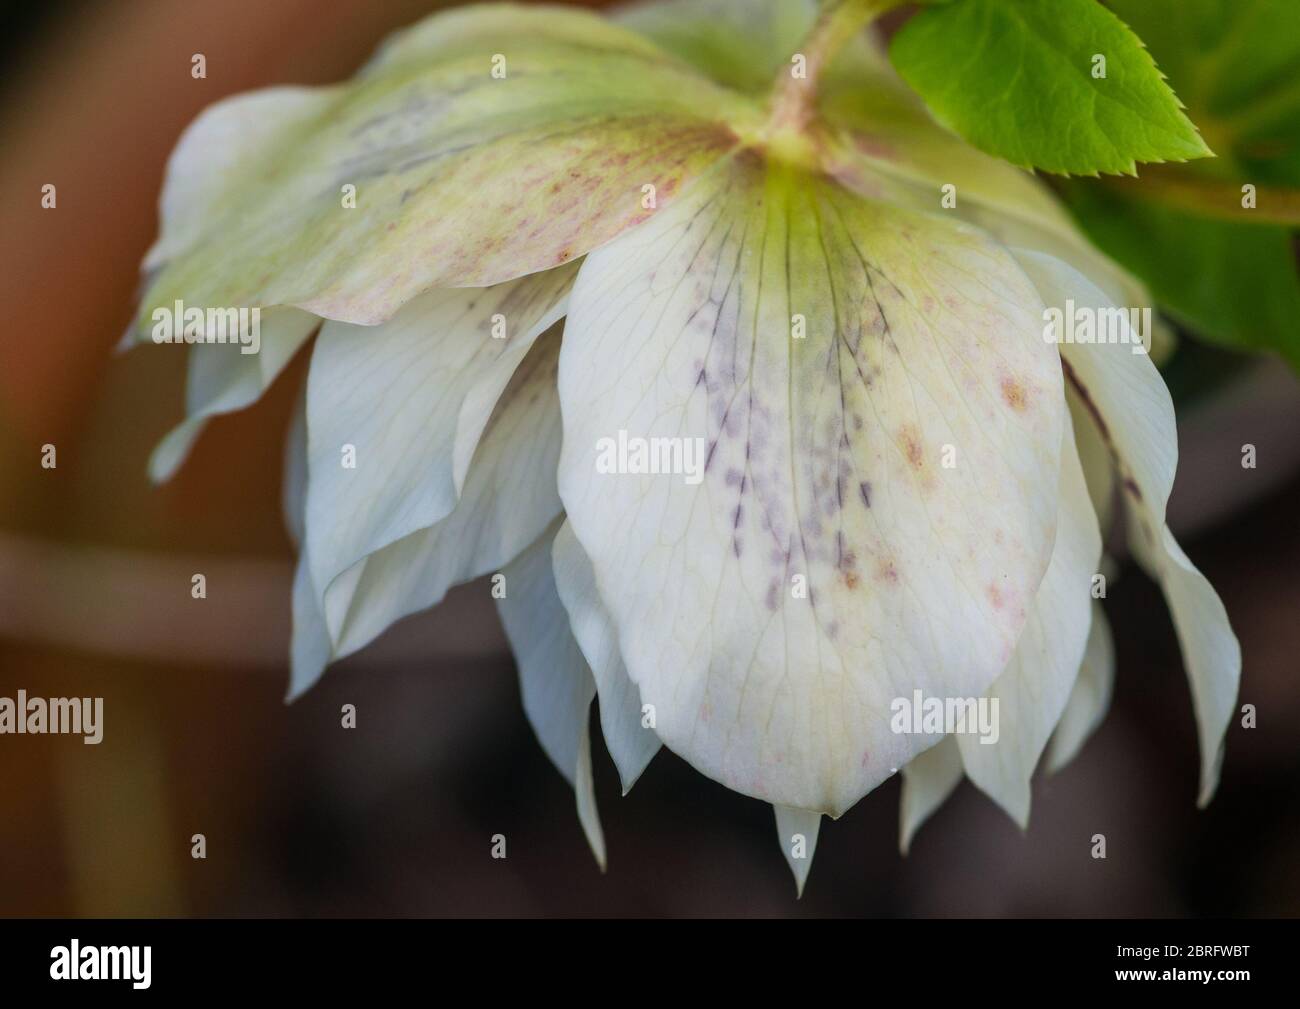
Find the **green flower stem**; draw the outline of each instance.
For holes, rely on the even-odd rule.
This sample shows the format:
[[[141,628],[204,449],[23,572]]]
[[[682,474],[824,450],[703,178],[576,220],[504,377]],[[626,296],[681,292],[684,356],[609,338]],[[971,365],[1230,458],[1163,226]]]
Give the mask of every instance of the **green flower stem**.
[[[795,77],[790,67],[783,68],[773,87],[768,133],[773,137],[802,133],[813,118],[819,79],[835,55],[851,38],[879,16],[903,4],[907,0],[828,0],[814,25],[798,50],[806,61],[806,77]]]

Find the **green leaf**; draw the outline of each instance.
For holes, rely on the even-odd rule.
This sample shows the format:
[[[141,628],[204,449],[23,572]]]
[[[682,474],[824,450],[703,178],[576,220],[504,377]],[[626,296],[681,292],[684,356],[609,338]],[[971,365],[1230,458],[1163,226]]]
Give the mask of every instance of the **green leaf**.
[[[1139,33],[1155,55],[1219,157],[1215,165],[1220,175],[1257,183],[1300,186],[1300,4],[1292,0],[1111,0],[1111,7]]]
[[[1079,183],[1070,188],[1070,201],[1090,238],[1148,284],[1158,302],[1214,342],[1246,349],[1272,349],[1282,354],[1294,366],[1300,369],[1300,287],[1290,233],[1285,228],[1264,224],[1245,224],[1203,217],[1190,212],[1140,200],[1141,186],[1124,186],[1124,192],[1105,184]]]
[[[1137,162],[1183,161],[1211,154],[1140,40],[1117,17],[1094,0],[963,0],[921,11],[895,36],[890,56],[903,77],[923,97],[937,118],[976,146],[1020,166],[1068,174],[1135,173]],[[1105,57],[1105,76],[1094,77],[1097,56]]]
[[[1065,194],[1092,241],[1143,279],[1163,306],[1208,342],[1241,350],[1274,350],[1300,370],[1300,287],[1293,236],[1300,196],[1300,5],[1291,0],[1109,0],[1111,7],[1141,34],[1219,156],[1215,160],[1158,170],[1135,183],[1100,182],[1071,185]],[[1257,187],[1256,208],[1241,208],[1242,186],[1248,183]]]

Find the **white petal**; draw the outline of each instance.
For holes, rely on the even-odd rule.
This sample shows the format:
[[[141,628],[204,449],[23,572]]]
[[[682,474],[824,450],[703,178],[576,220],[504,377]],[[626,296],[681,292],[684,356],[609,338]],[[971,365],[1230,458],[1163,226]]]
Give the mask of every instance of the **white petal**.
[[[1166,525],[1161,528],[1157,538],[1135,505],[1129,513],[1130,543],[1137,558],[1160,584],[1170,609],[1191,685],[1201,747],[1201,774],[1197,805],[1207,806],[1217,789],[1224,754],[1225,736],[1235,710],[1241,667],[1240,643],[1232,632],[1224,606],[1213,587],[1188,558]]]
[[[588,727],[591,703],[595,696],[595,683],[582,653],[569,629],[568,617],[556,591],[551,562],[551,546],[558,522],[505,568],[506,593],[497,606],[517,661],[524,709],[546,753],[576,791],[580,822],[602,869],[607,857],[593,792]]]
[[[638,35],[630,34],[599,13],[570,7],[487,3],[463,5],[433,14],[388,36],[361,72],[362,78],[371,78],[399,68],[426,69],[448,59],[481,49],[490,40],[521,38],[533,44],[544,43],[581,46],[595,56],[605,50],[625,54],[653,53],[650,44]],[[474,124],[484,131],[499,127],[497,123]]]
[[[954,737],[946,736],[940,742],[918,755],[902,768],[903,783],[900,804],[900,850],[906,855],[917,830],[947,798],[960,782],[963,774],[961,754]]]
[[[629,791],[661,746],[658,735],[643,723],[644,715],[639,691],[629,677],[619,652],[616,631],[601,602],[592,567],[566,520],[555,537],[553,559],[557,589],[568,613],[572,631],[593,671],[600,700],[599,711],[606,745],[618,769],[624,795]]]
[[[331,658],[331,644],[317,600],[317,596],[305,555],[300,555],[297,562],[292,592],[292,633],[290,653],[290,685],[285,700],[293,701],[317,683]]]
[[[448,516],[457,503],[458,481],[502,391],[536,338],[562,315],[574,270],[568,267],[485,289],[445,289],[415,299],[386,324],[372,328],[329,322],[323,327],[313,354],[308,383],[308,472],[306,549],[332,638],[338,642],[349,599],[334,582],[366,557]],[[343,466],[348,445],[356,457],[354,469]],[[494,338],[494,326],[504,323],[505,338]]]
[[[771,802],[838,815],[934,739],[890,731],[890,701],[919,687],[928,695],[980,696],[1009,660],[1052,549],[1064,405],[1058,356],[1041,338],[1041,301],[1001,248],[965,226],[855,198],[822,179],[766,174],[755,158],[738,158],[696,184],[642,227],[587,257],[575,288],[561,356],[560,391],[566,427],[559,485],[573,531],[591,560],[631,678],[656,711],[660,739],[703,772],[736,790]],[[679,475],[599,474],[603,439],[617,440],[622,430],[630,438],[671,438],[709,461],[698,483]],[[796,315],[806,322],[806,337],[791,338]]]
[[[1030,778],[1070,696],[1088,640],[1092,609],[1091,592],[1101,553],[1100,533],[1071,433],[1067,429],[1062,458],[1059,520],[1052,560],[1036,596],[1013,659],[986,694],[989,703],[997,701],[996,731],[986,736],[972,726],[955,734],[967,777],[1002,806],[1022,828],[1027,826],[1030,802]]]
[[[194,344],[188,348],[187,418],[164,437],[152,454],[148,465],[151,479],[158,483],[168,480],[180,466],[210,417],[242,409],[257,401],[319,324],[319,318],[296,309],[276,308],[262,312],[260,326],[260,352],[245,355],[238,344]],[[179,350],[177,346],[168,344],[168,349]]]
[[[270,152],[300,124],[323,111],[333,96],[329,90],[298,87],[277,87],[230,97],[208,107],[186,129],[169,160],[160,206],[161,234],[145,258],[144,269],[152,271],[198,244],[207,229],[219,223],[222,213],[231,213],[231,194],[261,155]]]
[[[1148,357],[1121,343],[1066,344],[1060,348],[1070,381],[1093,414],[1113,456],[1128,513],[1131,549],[1161,586],[1171,610],[1190,681],[1201,749],[1200,805],[1207,803],[1217,787],[1224,737],[1234,709],[1241,668],[1240,647],[1215,590],[1186,557],[1165,525],[1165,511],[1177,463],[1177,443],[1173,404],[1158,371]],[[1067,264],[1038,253],[1022,251],[1016,254],[1048,305],[1064,309],[1066,300],[1091,308],[1114,307],[1111,298]]]
[[[821,817],[820,813],[775,804],[774,809],[778,839],[785,857],[795,878],[798,896],[801,896],[812,864],[817,842]]]
[[[392,543],[350,568],[331,590],[337,656],[342,658],[367,644],[398,619],[437,604],[451,586],[496,571],[533,542],[562,510],[555,482],[561,439],[561,419],[555,381],[561,334],[558,324],[538,339],[500,397],[469,468],[463,493],[451,513],[440,521]]]
[[[296,87],[278,87],[228,98],[209,107],[187,128],[170,159],[160,207],[161,233],[144,262],[145,271],[152,271],[201,244],[205,233],[239,211],[237,190],[258,161],[273,153],[297,126],[321,112],[331,99],[328,90]],[[158,444],[149,462],[150,478],[160,483],[170,478],[186,457],[209,417],[241,409],[256,401],[320,321],[315,315],[291,308],[267,308],[261,312],[261,352],[245,356],[236,345],[194,345],[188,348],[187,418]],[[149,327],[134,327],[128,338],[147,343]],[[194,302],[191,307],[225,307]]]
[[[299,553],[292,590],[292,632],[290,654],[290,683],[285,701],[293,701],[317,682],[331,657],[331,645],[305,555]],[[305,503],[306,459],[305,398],[300,395],[292,418],[285,451],[283,502],[285,523],[296,545],[301,542]]]
[[[369,325],[386,321],[412,299],[437,288],[490,286],[574,260],[644,219],[642,186],[652,185],[662,206],[678,188],[739,143],[733,129],[755,129],[762,118],[756,104],[710,83],[638,35],[588,11],[482,4],[437,14],[392,41],[356,79],[320,91],[321,112],[277,130],[274,144],[237,158],[240,179],[218,211],[207,214],[202,236],[158,271],[145,295],[141,320],[178,298],[201,306],[298,306],[322,317]]]
[[[1115,663],[1113,638],[1101,604],[1094,601],[1091,628],[1076,682],[1063,715],[1055,730],[1048,750],[1047,765],[1049,771],[1056,772],[1073,759],[1104,718],[1109,706],[1113,688]]]

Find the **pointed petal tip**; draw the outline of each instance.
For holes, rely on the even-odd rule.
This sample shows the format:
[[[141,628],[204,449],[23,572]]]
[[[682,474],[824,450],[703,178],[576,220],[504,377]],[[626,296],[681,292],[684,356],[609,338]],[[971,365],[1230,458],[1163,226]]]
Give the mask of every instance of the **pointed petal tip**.
[[[911,814],[907,805],[906,794],[907,782],[904,781],[904,797],[900,801],[900,815],[898,837],[898,844],[900,856],[906,858],[910,851],[910,846],[919,828],[925,821],[933,810],[928,810],[924,816],[919,817]]]
[[[111,352],[110,356],[116,358],[124,356],[139,344],[136,338],[135,326],[131,326],[124,333],[114,346]]]
[[[634,765],[624,767],[625,761],[615,763],[620,782],[621,794],[624,798],[629,794],[658,752],[657,747],[648,760],[639,761]]]
[[[330,660],[326,660],[320,667],[306,673],[293,669],[293,661],[291,657],[290,682],[284,696],[284,704],[290,704],[298,700],[313,688],[322,679]]]
[[[311,684],[302,685],[298,685],[291,683],[284,695],[283,702],[286,706],[294,703],[307,693],[310,688]]]
[[[779,844],[794,878],[796,889],[796,899],[801,899],[815,853],[822,814],[806,810],[773,805]]]
[[[604,838],[599,824],[592,825],[580,821],[583,832],[594,860],[600,873],[604,875],[607,871],[607,853]]]
[[[899,852],[905,857],[909,852],[911,843],[919,830],[948,798],[961,782],[963,775],[963,766],[958,745],[954,736],[948,736],[929,749],[923,752],[901,769],[902,786],[900,790],[899,821]]]
[[[908,810],[904,800],[901,804],[898,839],[899,855],[904,858],[908,857],[911,845],[921,827],[937,809],[939,802],[934,803],[933,807],[918,815]]]
[[[1022,835],[1027,833],[1029,827],[1031,798],[1029,788],[1027,784],[1022,798],[1020,795],[1005,803],[999,801],[998,804],[1018,828]]]
[[[608,864],[606,843],[597,808],[592,781],[590,777],[589,757],[586,769],[582,767],[583,759],[580,755],[575,786],[575,797],[579,823],[599,870],[602,875],[606,874]]]
[[[152,453],[146,465],[147,478],[153,487],[159,487],[170,481],[179,467],[178,460],[163,453],[164,441]]]
[[[1027,833],[1029,823],[1030,803],[1030,797],[1027,785],[1023,795],[1010,795],[1006,794],[994,795],[984,788],[977,779],[971,778],[975,783],[1016,826],[1022,834]]]
[[[175,426],[160,440],[151,453],[147,465],[148,478],[153,486],[159,486],[170,481],[176,474],[188,455],[203,426],[203,418],[194,416],[190,416]]]
[[[1222,761],[1224,756],[1224,750],[1222,745],[1212,766],[1206,768],[1202,775],[1198,793],[1197,804],[1197,809],[1206,809],[1213,800],[1217,792],[1220,782]]]

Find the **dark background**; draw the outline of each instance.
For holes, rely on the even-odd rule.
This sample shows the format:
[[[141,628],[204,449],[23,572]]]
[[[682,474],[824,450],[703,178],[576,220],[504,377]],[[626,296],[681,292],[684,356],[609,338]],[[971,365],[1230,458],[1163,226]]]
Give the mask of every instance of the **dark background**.
[[[1200,392],[1179,402],[1183,463],[1171,510],[1188,552],[1221,591],[1246,657],[1241,700],[1258,706],[1258,729],[1231,728],[1221,790],[1209,810],[1196,811],[1197,753],[1192,712],[1174,634],[1158,590],[1127,567],[1106,600],[1119,651],[1116,697],[1109,719],[1070,768],[1036,783],[1030,831],[1023,834],[973,787],[966,784],[919,834],[907,859],[897,853],[898,782],[880,787],[837,823],[825,822],[805,897],[797,903],[767,805],[727,792],[664,750],[625,799],[606,755],[598,751],[596,776],[611,865],[602,877],[579,831],[572,794],[532,737],[486,586],[473,584],[333,671],[302,701],[284,706],[291,558],[278,500],[283,430],[306,362],[300,359],[253,410],[214,422],[175,482],[153,489],[143,474],[148,451],[182,413],[183,355],[147,350],[111,355],[132,311],[138,264],[154,235],[163,164],[181,129],[202,107],[227,94],[278,82],[326,82],[349,75],[385,33],[430,11],[430,0],[318,4],[315,0],[124,0],[16,6],[0,36],[6,72],[0,96],[0,307],[0,696],[104,696],[105,742],[87,747],[74,736],[0,736],[0,915],[1296,915],[1300,907],[1300,581],[1300,394],[1280,365],[1235,362],[1184,347],[1170,367],[1173,386]],[[1241,443],[1258,444],[1259,470],[1240,469]],[[40,210],[40,185],[58,185],[58,210]],[[190,599],[189,578],[207,573],[208,600]],[[208,859],[190,859],[190,835],[207,835]],[[58,446],[58,469],[39,468],[42,444]],[[208,79],[189,77],[192,53],[207,55]],[[489,858],[494,833],[508,836],[508,859]],[[1108,859],[1090,858],[1092,834],[1107,835]],[[342,704],[357,705],[358,728],[340,728]]]

